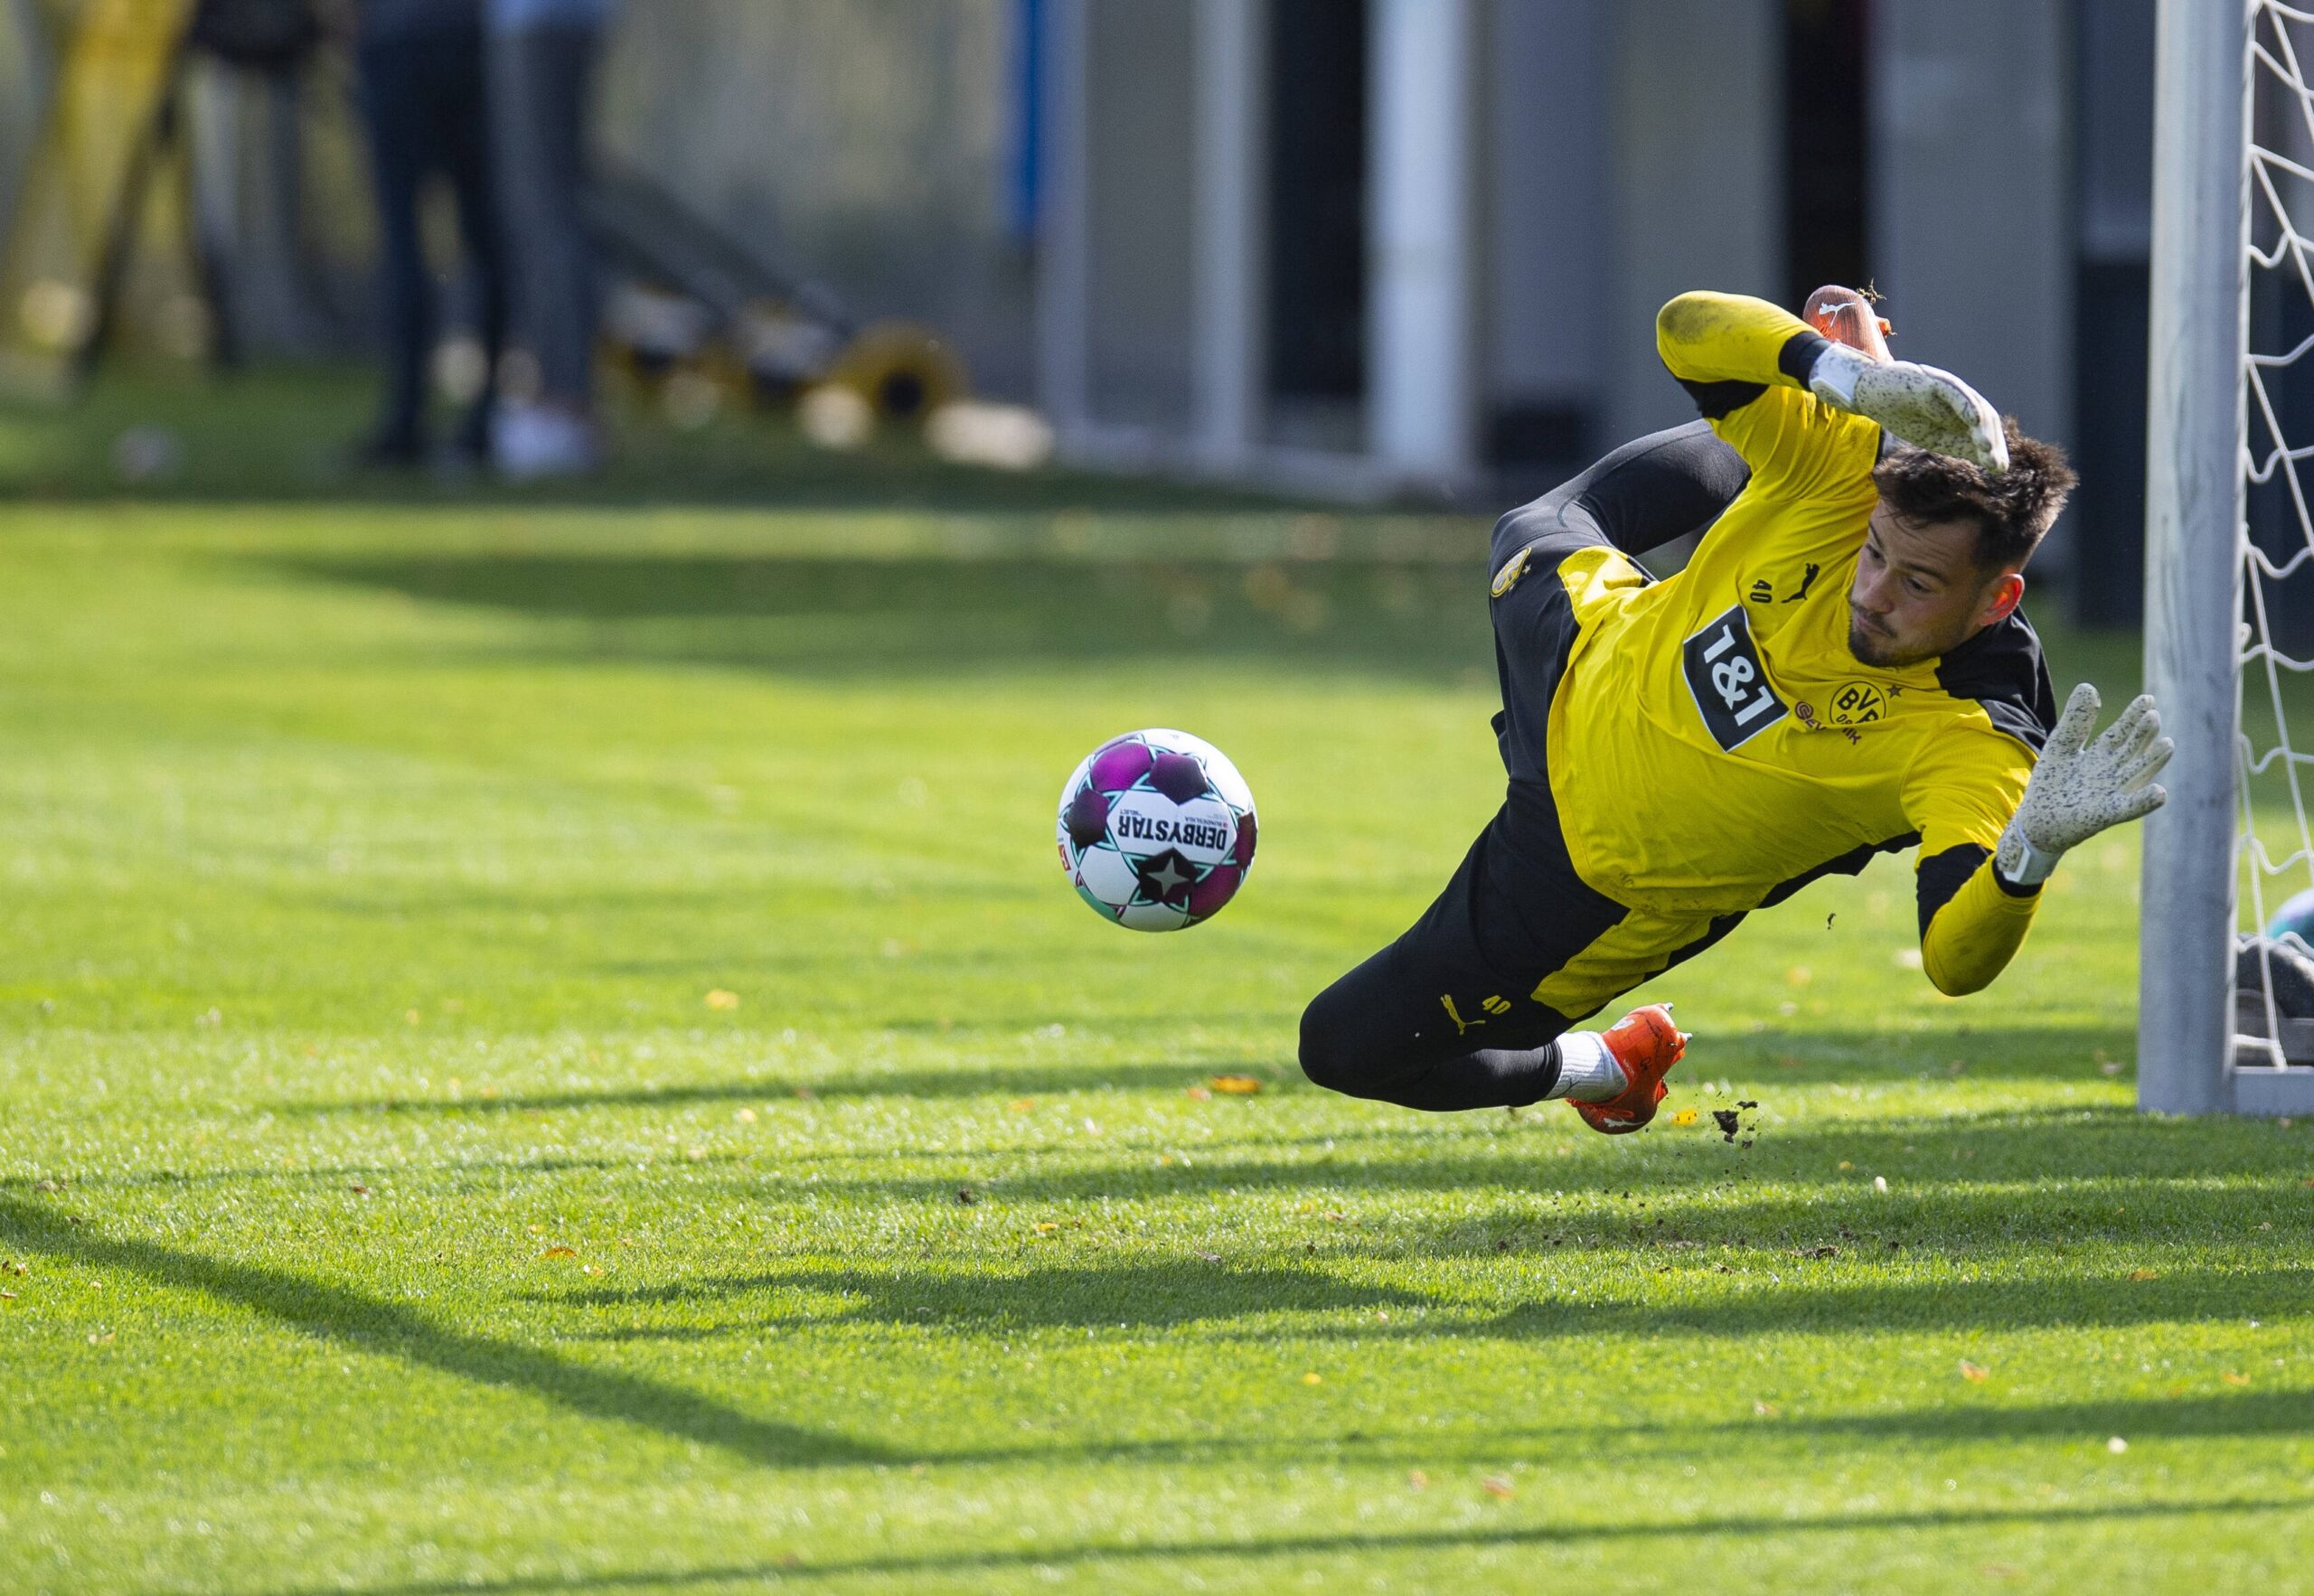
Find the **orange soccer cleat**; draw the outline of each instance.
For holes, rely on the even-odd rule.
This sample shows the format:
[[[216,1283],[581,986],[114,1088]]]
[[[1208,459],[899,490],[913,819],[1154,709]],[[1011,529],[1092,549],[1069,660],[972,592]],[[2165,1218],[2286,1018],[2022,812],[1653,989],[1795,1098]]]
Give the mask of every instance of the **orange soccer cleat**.
[[[1886,362],[1892,358],[1885,338],[1894,333],[1890,322],[1877,315],[1868,294],[1838,285],[1827,285],[1808,295],[1803,317],[1816,332],[1835,342],[1847,344],[1877,361]]]
[[[1635,1009],[1603,1033],[1604,1043],[1623,1070],[1629,1084],[1621,1094],[1604,1102],[1570,1101],[1570,1104],[1592,1129],[1610,1135],[1634,1131],[1649,1124],[1668,1091],[1662,1079],[1683,1055],[1688,1035],[1676,1029],[1669,1006],[1658,1004]]]

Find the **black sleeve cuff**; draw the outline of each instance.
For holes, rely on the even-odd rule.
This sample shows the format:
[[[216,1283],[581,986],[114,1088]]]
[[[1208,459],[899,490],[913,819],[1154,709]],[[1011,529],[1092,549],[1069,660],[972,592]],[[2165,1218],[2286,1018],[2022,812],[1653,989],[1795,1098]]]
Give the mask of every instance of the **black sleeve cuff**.
[[[1811,329],[1792,334],[1779,350],[1778,365],[1780,371],[1804,390],[1809,386],[1811,373],[1817,360],[1830,341]]]
[[[2004,876],[1996,863],[1991,873],[1998,887],[2007,896],[2018,898],[2031,897],[2038,895],[2045,883],[2022,884],[2013,882]]]
[[[1924,939],[1935,913],[1951,901],[1991,854],[1980,845],[1962,843],[1921,861],[1916,879],[1920,934]],[[1996,865],[1990,872],[1999,888],[2008,897],[2021,898],[2036,897],[2041,890],[2041,884],[2021,885],[2008,881]]]

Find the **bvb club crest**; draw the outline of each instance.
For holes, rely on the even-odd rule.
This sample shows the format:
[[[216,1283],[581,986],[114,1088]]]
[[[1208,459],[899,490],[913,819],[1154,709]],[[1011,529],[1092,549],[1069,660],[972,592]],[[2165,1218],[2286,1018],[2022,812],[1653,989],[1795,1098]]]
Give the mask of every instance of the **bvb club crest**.
[[[1856,680],[1843,683],[1832,692],[1828,701],[1830,725],[1853,727],[1873,724],[1886,718],[1888,705],[1887,695],[1883,688],[1867,681]]]

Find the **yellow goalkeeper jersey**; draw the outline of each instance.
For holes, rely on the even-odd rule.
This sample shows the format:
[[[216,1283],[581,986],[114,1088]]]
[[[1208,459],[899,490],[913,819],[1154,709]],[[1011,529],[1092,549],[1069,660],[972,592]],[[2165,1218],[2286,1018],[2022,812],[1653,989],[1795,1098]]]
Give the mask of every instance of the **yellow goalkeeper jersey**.
[[[1820,340],[1798,318],[1755,298],[1690,293],[1667,305],[1657,323],[1662,359],[1752,471],[1748,485],[1707,532],[1684,571],[1652,583],[1614,548],[1575,551],[1557,566],[1580,627],[1549,714],[1550,781],[1570,859],[1584,879],[1615,901],[1676,919],[1753,910],[1827,871],[1857,869],[1875,851],[1920,845],[1924,963],[1945,990],[1972,990],[1996,974],[2020,941],[2036,901],[1995,880],[1988,859],[2023,792],[2055,709],[2037,640],[2020,615],[1993,625],[1943,658],[1898,669],[1866,666],[1848,650],[1848,591],[1877,495],[1871,474],[1882,441],[1877,424],[1820,403],[1803,385]]]

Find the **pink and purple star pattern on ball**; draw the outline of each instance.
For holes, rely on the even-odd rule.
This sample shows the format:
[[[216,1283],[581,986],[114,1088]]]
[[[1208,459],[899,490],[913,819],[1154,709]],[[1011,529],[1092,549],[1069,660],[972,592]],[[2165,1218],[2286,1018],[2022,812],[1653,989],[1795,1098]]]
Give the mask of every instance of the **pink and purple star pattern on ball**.
[[[1108,740],[1080,762],[1060,795],[1056,837],[1062,864],[1079,897],[1105,918],[1135,930],[1181,930],[1212,916],[1235,896],[1253,861],[1257,827],[1251,791],[1232,763],[1209,743],[1176,729],[1150,728]]]

